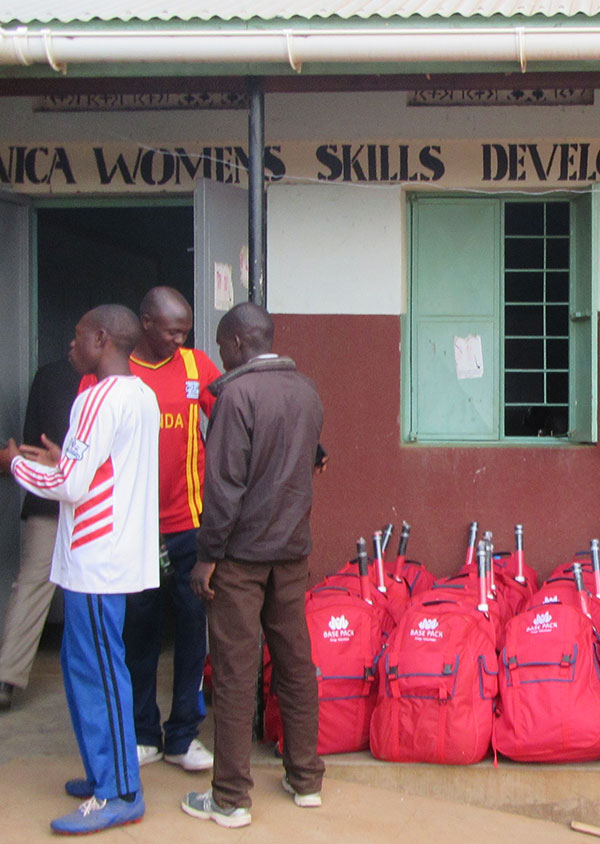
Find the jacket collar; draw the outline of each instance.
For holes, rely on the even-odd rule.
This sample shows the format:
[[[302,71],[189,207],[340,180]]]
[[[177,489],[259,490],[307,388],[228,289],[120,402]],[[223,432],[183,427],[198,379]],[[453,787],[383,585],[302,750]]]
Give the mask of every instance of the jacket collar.
[[[283,356],[277,356],[275,357],[260,357],[254,358],[244,364],[229,371],[208,385],[208,389],[213,395],[218,396],[224,387],[232,381],[248,373],[268,371],[296,370],[296,364],[291,358]]]

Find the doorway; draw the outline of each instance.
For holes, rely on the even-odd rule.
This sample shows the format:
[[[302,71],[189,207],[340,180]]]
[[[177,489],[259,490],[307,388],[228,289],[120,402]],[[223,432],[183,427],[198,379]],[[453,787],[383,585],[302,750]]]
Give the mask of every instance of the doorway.
[[[145,204],[95,205],[82,207],[38,208],[37,215],[37,351],[38,366],[65,356],[77,322],[87,310],[101,304],[122,303],[137,313],[144,294],[154,285],[167,285],[178,289],[194,309],[194,214],[192,203],[185,205]],[[187,345],[193,345],[194,339],[191,334]]]
[[[98,304],[122,303],[137,313],[143,296],[154,285],[168,285],[180,291],[194,310],[194,225],[192,205],[96,205],[86,207],[40,208],[37,212],[37,361],[39,366],[65,357],[77,322],[84,313]],[[51,632],[54,624],[62,621],[62,594],[57,589],[48,616]],[[194,346],[194,336],[192,331],[186,345]]]

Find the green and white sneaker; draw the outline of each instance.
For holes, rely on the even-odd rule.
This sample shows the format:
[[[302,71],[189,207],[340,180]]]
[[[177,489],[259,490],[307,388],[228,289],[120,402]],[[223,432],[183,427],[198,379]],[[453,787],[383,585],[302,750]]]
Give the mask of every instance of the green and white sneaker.
[[[228,828],[237,828],[249,825],[251,821],[251,814],[248,808],[242,807],[225,809],[220,807],[214,800],[211,789],[204,793],[190,792],[183,798],[181,805],[182,810],[192,816],[201,819],[207,819],[215,821],[218,825]]]
[[[304,808],[319,808],[322,804],[321,792],[318,792],[306,794],[299,794],[288,781],[287,776],[284,775],[282,779],[282,788],[288,793],[293,795],[295,804],[299,807]]]

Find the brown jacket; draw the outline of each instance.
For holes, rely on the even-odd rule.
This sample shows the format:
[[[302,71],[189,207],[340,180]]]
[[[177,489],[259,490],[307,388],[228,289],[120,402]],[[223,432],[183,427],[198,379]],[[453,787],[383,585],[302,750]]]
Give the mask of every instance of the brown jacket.
[[[208,425],[202,524],[198,534],[198,560],[215,561],[225,558],[254,562],[300,559],[311,551],[309,522],[312,500],[313,472],[322,423],[322,405],[313,383],[296,371],[294,362],[288,358],[257,358],[242,366],[230,371],[209,386],[218,397]]]

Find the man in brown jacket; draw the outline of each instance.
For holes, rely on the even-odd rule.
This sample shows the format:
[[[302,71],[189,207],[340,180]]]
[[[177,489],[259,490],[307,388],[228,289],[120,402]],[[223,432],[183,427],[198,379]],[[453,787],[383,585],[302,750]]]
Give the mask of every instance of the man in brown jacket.
[[[250,758],[261,623],[278,678],[278,692],[285,731],[283,788],[292,795],[298,807],[319,807],[324,764],[316,752],[318,725],[317,685],[304,613],[304,595],[307,583],[307,556],[311,549],[309,519],[312,501],[312,481],[322,422],[322,404],[312,382],[297,372],[293,360],[271,354],[274,326],[266,310],[246,302],[229,311],[218,325],[217,340],[226,374],[209,386],[218,397],[208,427],[203,520],[198,536],[198,561],[191,574],[192,589],[207,602],[213,681],[215,731],[213,788],[204,794],[191,792],[184,799],[181,806],[188,814],[232,828],[250,824],[251,789]]]

